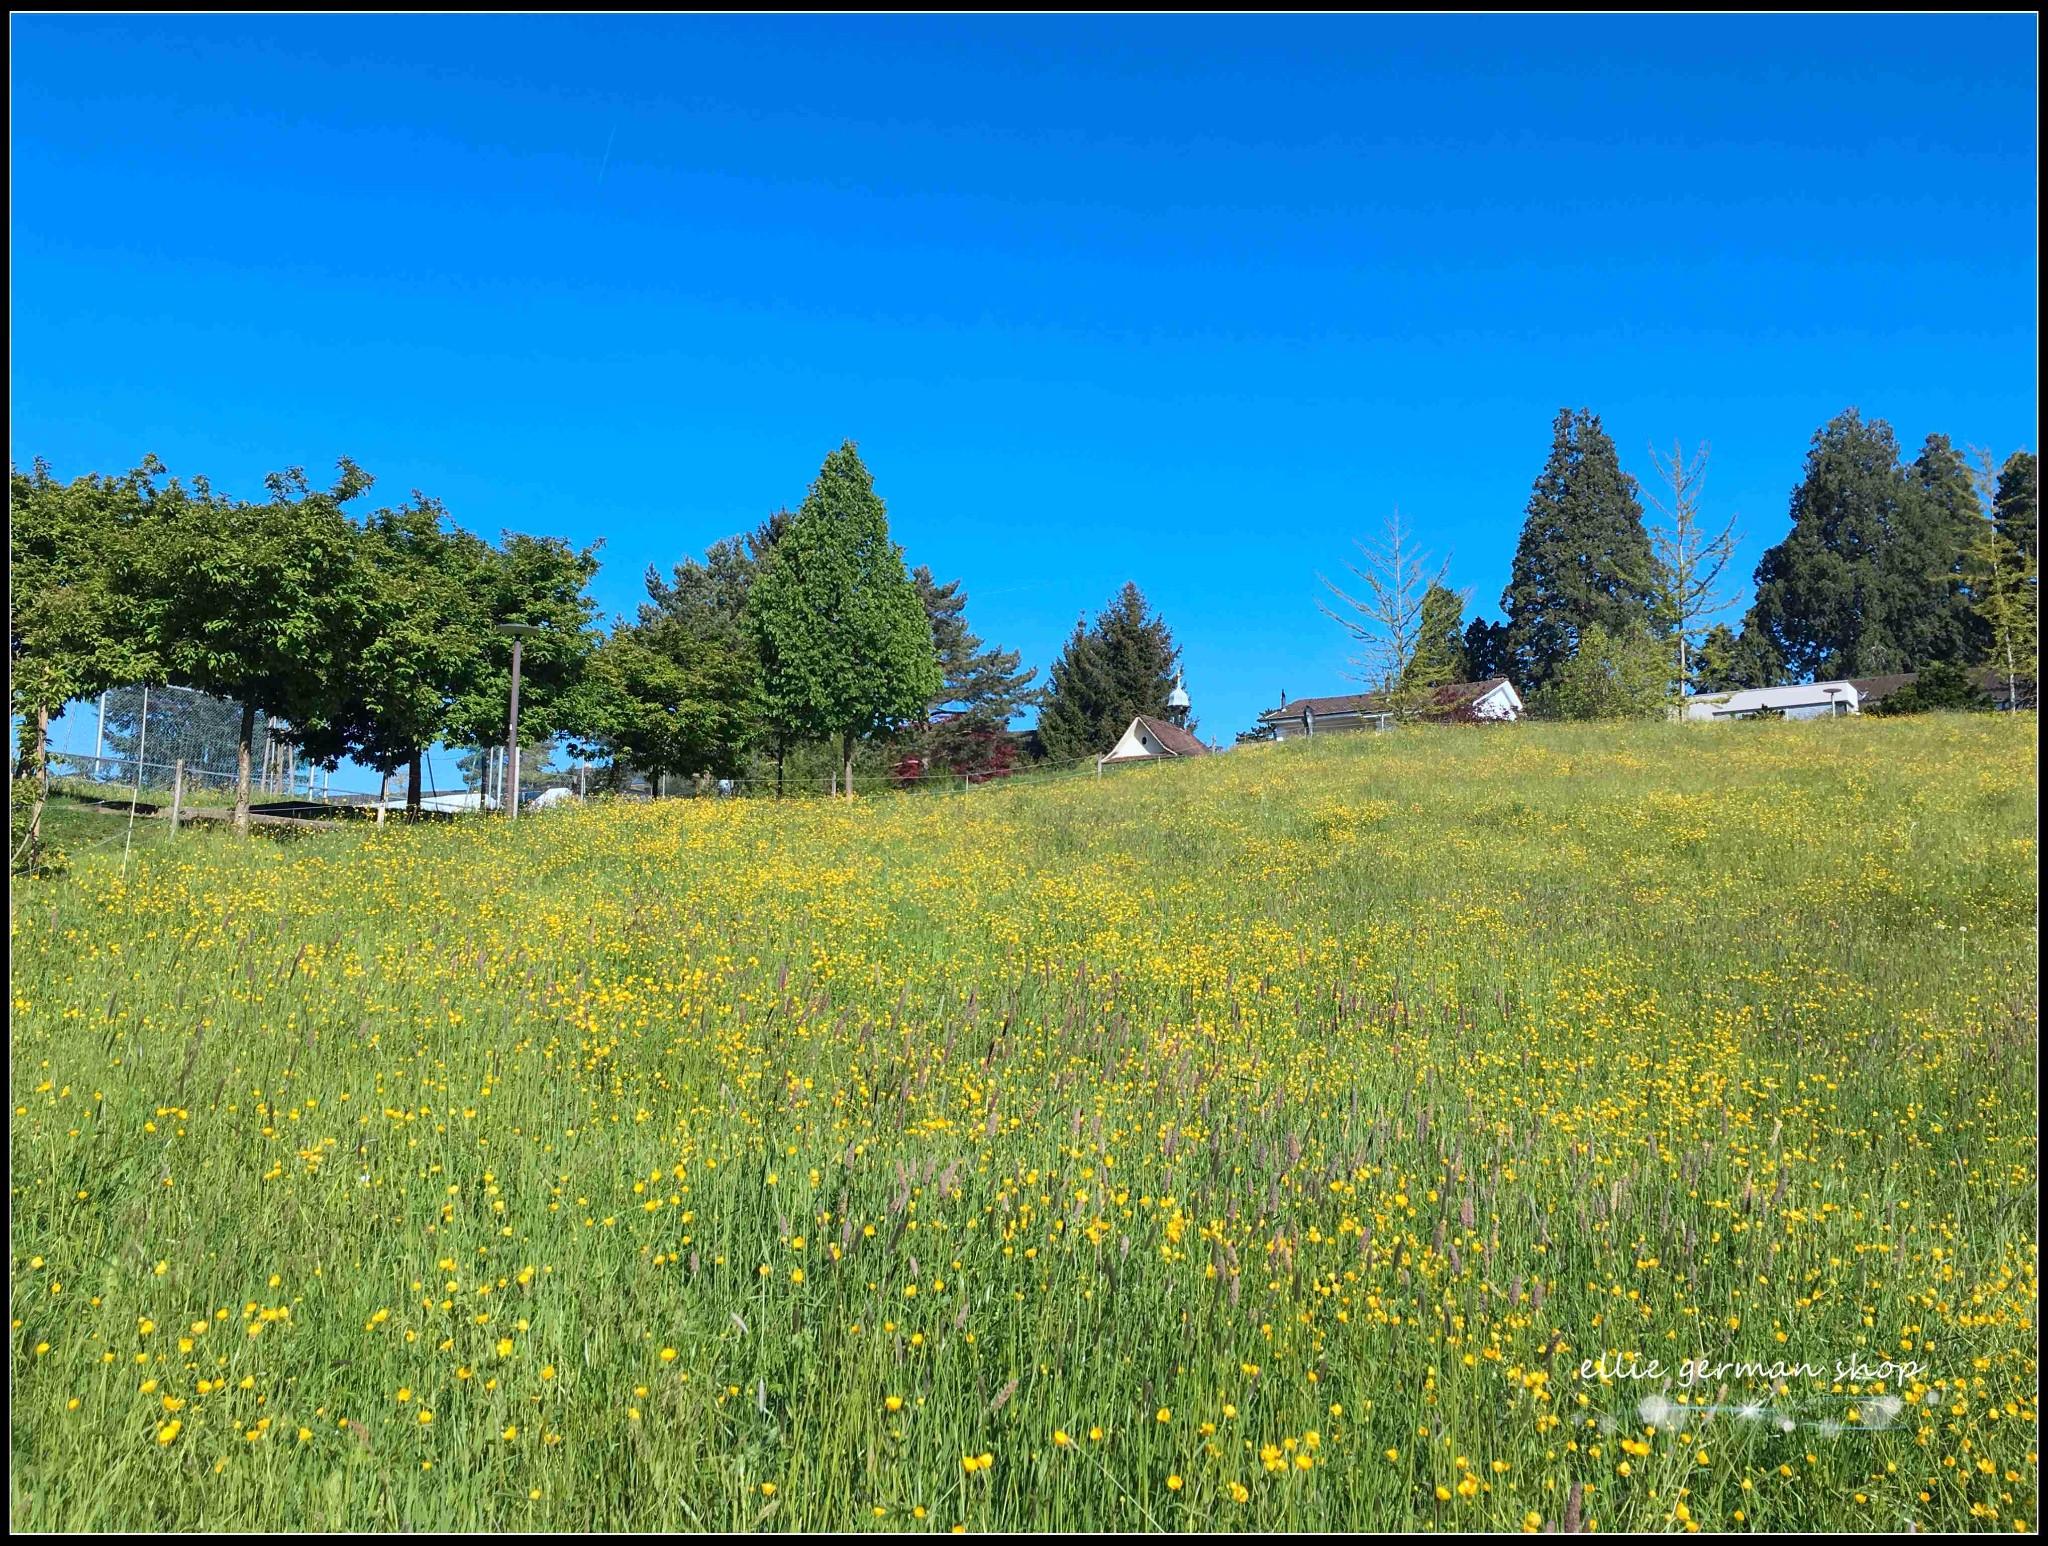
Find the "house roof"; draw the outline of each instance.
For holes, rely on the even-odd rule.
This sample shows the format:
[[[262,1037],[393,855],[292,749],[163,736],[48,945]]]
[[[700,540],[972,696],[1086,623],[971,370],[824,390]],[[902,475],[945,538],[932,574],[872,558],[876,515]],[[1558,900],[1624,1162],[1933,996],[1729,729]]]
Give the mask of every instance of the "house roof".
[[[1134,725],[1141,726],[1161,747],[1174,756],[1209,755],[1209,748],[1183,728],[1161,719],[1140,715],[1133,721]]]
[[[1916,678],[1916,672],[1888,674],[1849,680],[1849,684],[1855,688],[1861,703],[1867,704],[1884,698],[1912,683]]]
[[[1370,715],[1391,712],[1386,693],[1367,693],[1295,700],[1282,707],[1265,711],[1259,717],[1262,722],[1299,719],[1309,710],[1319,717],[1349,714]],[[1438,687],[1431,696],[1434,709],[1454,713],[1469,706],[1499,687],[1507,684],[1508,678],[1496,676],[1482,681],[1450,684]]]

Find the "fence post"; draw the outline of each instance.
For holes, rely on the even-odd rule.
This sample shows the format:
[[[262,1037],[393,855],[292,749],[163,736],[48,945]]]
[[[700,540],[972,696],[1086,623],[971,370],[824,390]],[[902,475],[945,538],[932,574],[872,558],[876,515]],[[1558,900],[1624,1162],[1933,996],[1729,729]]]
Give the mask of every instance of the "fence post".
[[[179,828],[185,767],[185,760],[180,758],[175,760],[173,795],[170,816],[170,834],[175,837]]]

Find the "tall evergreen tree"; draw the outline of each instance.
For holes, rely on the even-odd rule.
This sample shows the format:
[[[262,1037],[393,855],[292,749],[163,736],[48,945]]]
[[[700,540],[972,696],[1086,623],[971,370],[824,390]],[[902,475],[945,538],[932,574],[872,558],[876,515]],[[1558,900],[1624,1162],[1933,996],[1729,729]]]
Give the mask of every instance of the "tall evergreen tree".
[[[1142,594],[1134,583],[1127,582],[1090,629],[1078,621],[1059,659],[1052,667],[1046,701],[1039,722],[1040,739],[1049,758],[1064,761],[1108,752],[1136,715],[1164,716],[1180,653],[1164,620],[1151,613]]]
[[[1621,469],[1612,440],[1591,411],[1562,409],[1553,423],[1553,447],[1533,489],[1503,603],[1518,680],[1539,689],[1575,650],[1582,631],[1597,622],[1611,635],[1629,635],[1638,624],[1661,635],[1655,558],[1644,525],[1635,480]]]
[[[2035,452],[2021,450],[2010,456],[1999,471],[1994,502],[1994,519],[2000,536],[2028,560],[2037,559],[2038,537],[2038,469]]]
[[[1515,676],[1515,667],[1506,624],[1475,618],[1466,627],[1463,638],[1466,680],[1483,681]]]
[[[1749,620],[1792,676],[1800,678],[1856,677],[1919,669],[1937,659],[1967,663],[1983,649],[1982,628],[1972,615],[1962,566],[1980,516],[1967,468],[1942,436],[1932,436],[1911,470],[1901,465],[1896,437],[1883,419],[1866,420],[1852,407],[1816,433],[1791,504],[1792,530],[1763,556],[1756,572],[1756,593]]]
[[[1921,498],[1903,505],[1904,524],[1889,542],[1883,561],[1897,595],[1908,602],[1894,613],[1893,640],[1908,658],[1920,663],[1941,660],[1972,665],[1989,644],[1984,628],[1971,607],[1965,557],[1986,522],[1975,479],[1965,456],[1942,434],[1929,435],[1911,469],[1911,480]]]
[[[772,548],[748,595],[747,618],[761,661],[763,697],[770,722],[788,732],[838,740],[849,798],[856,743],[921,719],[941,683],[929,619],[888,529],[887,513],[851,440],[828,456],[803,503]]]

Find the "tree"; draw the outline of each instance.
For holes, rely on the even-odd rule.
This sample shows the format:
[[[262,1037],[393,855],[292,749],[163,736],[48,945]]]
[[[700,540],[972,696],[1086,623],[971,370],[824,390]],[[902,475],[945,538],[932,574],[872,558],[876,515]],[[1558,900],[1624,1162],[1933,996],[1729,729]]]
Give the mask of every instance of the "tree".
[[[1444,685],[1474,679],[1469,676],[1465,625],[1463,615],[1467,594],[1432,582],[1423,596],[1417,645],[1402,678],[1404,686],[1433,689]]]
[[[38,458],[29,474],[10,469],[10,709],[24,721],[21,766],[40,780],[47,768],[47,721],[67,703],[120,685],[163,681],[162,663],[133,605],[137,559],[151,527],[187,496],[176,482],[159,489],[162,465],[151,455],[123,478],[87,476],[65,485],[52,477],[48,464]]]
[[[509,730],[512,638],[495,631],[499,623],[530,624],[543,630],[521,641],[520,745],[524,747],[566,736],[582,742],[599,740],[606,720],[601,695],[585,669],[602,636],[593,625],[598,611],[586,588],[599,567],[598,545],[579,550],[561,539],[507,532],[495,548],[478,541],[467,549],[481,635],[481,659],[448,711],[448,736],[458,743],[479,747],[504,744]]]
[[[1464,638],[1465,672],[1468,680],[1485,681],[1512,676],[1516,670],[1506,625],[1475,618],[1466,626]]]
[[[715,633],[695,632],[676,618],[658,617],[652,621],[618,626],[594,653],[588,666],[599,704],[591,727],[612,757],[648,775],[658,793],[662,774],[736,777],[757,729],[756,676],[752,657]]]
[[[1693,645],[1708,620],[1727,610],[1734,597],[1719,583],[1739,541],[1733,515],[1717,534],[1709,535],[1700,517],[1699,504],[1710,448],[1703,442],[1688,462],[1676,441],[1667,463],[1651,448],[1652,463],[1669,489],[1669,504],[1653,493],[1650,497],[1662,520],[1649,534],[1657,562],[1655,571],[1656,611],[1670,631],[1676,652],[1676,676],[1681,693],[1689,691],[1693,675]]]
[[[1079,620],[1059,659],[1054,663],[1038,728],[1046,757],[1060,762],[1106,753],[1137,715],[1164,717],[1180,655],[1165,620],[1152,612],[1137,585],[1127,582],[1090,628]]]
[[[230,501],[199,485],[188,496],[161,504],[138,556],[133,603],[168,680],[235,701],[241,708],[234,822],[239,833],[248,831],[251,742],[258,713],[287,721],[315,757],[339,754],[332,742],[335,719],[344,712],[348,657],[361,643],[373,606],[373,582],[362,556],[358,530],[340,508],[372,486],[369,475],[344,456],[333,488],[315,493],[298,467],[266,478],[272,499],[261,506]]]
[[[1622,632],[1610,634],[1604,626],[1594,622],[1583,629],[1576,653],[1553,673],[1551,680],[1532,696],[1531,709],[1542,718],[1588,720],[1656,718],[1662,714],[1670,696],[1669,659],[1662,641],[1640,622]]]
[[[850,439],[826,458],[804,501],[770,551],[748,595],[747,617],[761,661],[763,699],[770,723],[788,732],[838,739],[848,794],[851,798],[854,749],[858,742],[918,720],[942,684],[928,617],[889,532],[886,508]]]
[[[687,558],[673,566],[672,579],[665,582],[651,565],[646,576],[649,599],[639,609],[639,621],[647,626],[665,619],[677,622],[698,638],[718,638],[758,676],[759,665],[754,637],[746,622],[747,601],[769,552],[794,517],[787,509],[778,509],[753,531],[722,539],[708,547],[702,560]],[[763,721],[755,726],[749,740],[771,739],[775,756],[777,796],[782,793],[784,766],[791,743],[790,731]],[[765,709],[756,693],[754,701],[757,714]]]
[[[1073,761],[1107,751],[1114,741],[1102,741],[1112,693],[1099,639],[1088,629],[1085,616],[1078,619],[1062,651],[1049,670],[1047,696],[1036,727],[1045,758],[1057,762]]]
[[[1993,518],[1983,523],[1965,555],[1965,574],[1975,613],[1984,630],[1990,666],[2005,680],[2007,708],[2016,711],[2021,700],[2020,683],[2037,679],[2038,574],[2033,542],[2032,453],[2017,452],[1997,471],[1990,451],[1978,449],[1976,478]]]
[[[2038,550],[2038,473],[2035,453],[2022,450],[2012,454],[2001,468],[1990,500],[1999,534],[2030,561],[2036,559]]]
[[[1755,629],[1745,626],[1739,634],[1726,624],[1716,624],[1705,634],[1697,651],[1690,658],[1692,677],[1689,686],[1693,693],[1715,693],[1784,685],[1784,669],[1766,639]]]
[[[1554,421],[1552,450],[1531,494],[1508,585],[1502,599],[1517,676],[1537,690],[1576,652],[1580,635],[1596,622],[1610,634],[1627,633],[1635,623],[1661,634],[1655,557],[1645,530],[1635,480],[1621,470],[1613,443],[1591,411],[1561,409]]]
[[[1897,594],[1906,603],[1896,608],[1891,625],[1892,637],[1908,659],[1918,662],[1944,660],[1962,665],[1975,664],[1988,648],[1988,638],[1972,606],[1966,573],[1968,551],[1986,520],[1975,477],[1965,456],[1942,434],[1929,435],[1909,472],[1919,498],[1904,504],[1902,528],[1894,534],[1883,560]]]
[[[912,575],[931,626],[942,682],[927,710],[925,724],[911,737],[920,770],[939,765],[964,775],[985,770],[993,758],[1008,767],[1011,749],[1004,734],[1015,715],[1042,702],[1045,693],[1030,686],[1037,675],[1036,668],[1021,668],[1021,653],[987,645],[969,629],[964,613],[967,597],[957,580],[939,585],[928,566],[919,566]]]
[[[1792,529],[1759,563],[1750,618],[1792,675],[1801,678],[1856,677],[1919,669],[1934,660],[1968,662],[1984,648],[1983,630],[1972,615],[1962,572],[1964,556],[1981,518],[1968,470],[1943,436],[1931,436],[1911,470],[1901,465],[1894,432],[1883,420],[1866,420],[1852,407],[1816,433],[1791,503]]]
[[[407,767],[407,811],[418,814],[422,796],[421,762],[424,752],[452,730],[457,705],[480,694],[492,653],[492,620],[486,608],[491,593],[485,577],[494,557],[479,537],[449,526],[441,504],[416,490],[410,504],[374,512],[364,523],[361,548],[373,581],[364,638],[345,665],[349,706],[342,715],[352,754],[384,776]]]
[[[1422,676],[1445,668],[1448,663],[1439,657],[1428,660],[1420,672],[1414,669],[1424,634],[1427,598],[1440,591],[1457,601],[1442,585],[1449,559],[1430,570],[1429,555],[1419,550],[1396,508],[1385,524],[1382,537],[1371,543],[1354,542],[1366,560],[1364,568],[1347,562],[1345,566],[1361,583],[1357,597],[1347,593],[1319,572],[1318,578],[1349,611],[1350,616],[1319,601],[1319,608],[1348,631],[1360,650],[1349,662],[1351,676],[1385,697],[1397,719],[1415,718],[1428,705],[1436,681],[1425,682]],[[1435,619],[1440,635],[1444,618]]]
[[[1948,662],[1936,661],[1920,671],[1914,681],[1874,703],[1867,712],[1880,717],[1899,716],[1934,711],[1982,711],[1992,708],[1992,700],[1962,668]]]

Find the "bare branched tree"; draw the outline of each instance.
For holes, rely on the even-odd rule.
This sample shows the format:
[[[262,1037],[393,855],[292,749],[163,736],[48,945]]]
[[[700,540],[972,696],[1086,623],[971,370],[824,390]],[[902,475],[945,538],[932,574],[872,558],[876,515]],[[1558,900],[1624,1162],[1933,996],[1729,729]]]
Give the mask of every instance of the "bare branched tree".
[[[1737,593],[1723,588],[1720,580],[1740,540],[1733,515],[1719,533],[1710,536],[1701,519],[1700,504],[1710,447],[1703,441],[1688,462],[1679,443],[1675,441],[1668,462],[1652,446],[1649,456],[1668,490],[1668,504],[1653,491],[1647,495],[1662,519],[1649,533],[1659,569],[1655,580],[1660,608],[1675,635],[1680,695],[1688,694],[1694,643],[1710,621],[1733,606]]]
[[[1360,649],[1347,674],[1387,696],[1397,717],[1410,718],[1420,705],[1406,700],[1428,696],[1428,688],[1410,679],[1408,669],[1422,640],[1423,604],[1432,584],[1440,584],[1448,570],[1448,557],[1432,571],[1428,554],[1419,550],[1396,507],[1377,542],[1354,542],[1366,561],[1363,566],[1346,561],[1345,567],[1362,583],[1360,595],[1348,593],[1319,572],[1317,577],[1348,611],[1341,611],[1319,600],[1319,608],[1348,631]]]

